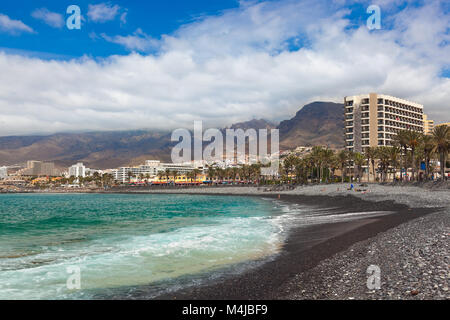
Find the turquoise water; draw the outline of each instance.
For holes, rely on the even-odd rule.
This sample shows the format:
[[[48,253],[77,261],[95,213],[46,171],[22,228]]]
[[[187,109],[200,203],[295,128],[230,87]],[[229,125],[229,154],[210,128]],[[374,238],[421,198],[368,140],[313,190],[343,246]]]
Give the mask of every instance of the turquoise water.
[[[115,288],[129,287],[164,283],[187,275],[200,274],[222,269],[227,266],[258,259],[276,252],[282,240],[282,228],[278,218],[281,213],[280,207],[272,201],[249,197],[170,195],[112,195],[90,194],[18,194],[14,195],[0,195],[0,299],[66,299],[81,298],[88,299]],[[71,275],[67,270],[72,267],[79,268],[81,290],[69,290],[66,284]]]

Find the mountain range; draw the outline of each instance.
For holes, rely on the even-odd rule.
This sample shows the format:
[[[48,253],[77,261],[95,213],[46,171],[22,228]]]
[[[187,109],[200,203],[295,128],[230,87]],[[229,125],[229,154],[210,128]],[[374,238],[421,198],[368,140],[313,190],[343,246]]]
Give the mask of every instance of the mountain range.
[[[114,131],[79,133],[60,133],[44,136],[16,136],[0,137],[0,165],[8,165],[21,164],[28,160],[54,161],[58,167],[66,167],[78,162],[82,162],[89,167],[103,169],[129,165],[137,165],[148,159],[157,159],[163,161],[170,161],[171,148],[177,143],[171,141],[171,132],[144,130],[135,130],[133,131]],[[327,145],[333,148],[340,148],[343,143],[342,127],[343,123],[343,104],[328,102],[313,102],[300,109],[292,119],[283,121],[278,126],[264,119],[255,119],[248,121],[234,124],[229,128],[246,130],[250,128],[259,129],[269,129],[278,128],[280,132],[280,146],[282,150],[294,148],[301,145]]]

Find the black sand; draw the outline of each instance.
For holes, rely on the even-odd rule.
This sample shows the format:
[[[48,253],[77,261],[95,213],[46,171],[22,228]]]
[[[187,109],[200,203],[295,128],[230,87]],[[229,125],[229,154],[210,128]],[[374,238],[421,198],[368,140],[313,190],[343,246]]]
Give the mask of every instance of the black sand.
[[[300,274],[314,267],[320,262],[346,249],[355,243],[373,237],[379,233],[386,231],[403,223],[439,210],[435,208],[416,208],[412,209],[405,205],[397,204],[391,201],[373,202],[366,201],[352,196],[341,196],[337,197],[321,196],[282,195],[280,200],[298,204],[318,206],[325,208],[340,208],[348,212],[387,211],[394,211],[395,213],[384,216],[330,224],[316,225],[306,228],[293,228],[290,233],[281,253],[273,260],[243,273],[211,284],[184,289],[168,294],[159,296],[155,299],[164,300],[247,300],[251,299],[260,300],[279,299],[291,294],[289,284],[295,275]],[[263,195],[267,198],[277,196],[271,195]]]

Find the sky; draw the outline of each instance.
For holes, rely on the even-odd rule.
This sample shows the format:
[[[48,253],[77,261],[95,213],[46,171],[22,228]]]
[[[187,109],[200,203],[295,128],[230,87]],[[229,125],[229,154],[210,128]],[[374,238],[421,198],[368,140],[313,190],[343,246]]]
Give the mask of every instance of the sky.
[[[202,120],[209,126],[221,127],[254,118],[278,121],[290,118],[305,104],[315,101],[343,102],[344,96],[375,92],[396,96],[423,104],[428,115],[438,123],[450,122],[450,5],[448,1],[381,0],[377,1],[353,0],[274,0],[270,1],[200,0],[133,1],[55,0],[19,0],[0,2],[0,136],[108,130],[150,129],[167,130],[192,127],[194,121]],[[81,13],[81,28],[69,30],[66,23],[72,14],[66,12],[69,5],[78,5]],[[378,5],[381,11],[381,29],[370,29],[366,22],[372,14],[367,12],[369,5]]]

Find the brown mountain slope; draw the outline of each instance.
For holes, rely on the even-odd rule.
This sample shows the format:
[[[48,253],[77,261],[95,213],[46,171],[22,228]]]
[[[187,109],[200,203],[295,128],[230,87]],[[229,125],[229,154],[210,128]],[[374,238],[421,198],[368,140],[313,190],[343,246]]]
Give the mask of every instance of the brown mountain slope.
[[[142,163],[146,159],[158,159],[164,161],[170,161],[171,148],[177,143],[170,141],[171,133],[167,132],[155,132],[143,130],[131,131],[100,132],[71,134],[67,133],[47,136],[28,136],[0,137],[0,165],[10,165],[23,163],[28,160],[54,161],[58,166],[67,167],[79,161],[90,167],[103,169]],[[328,145],[332,147],[342,147],[342,105],[328,102],[314,102],[303,107],[294,118],[281,122],[279,126],[280,132],[280,145],[282,149],[291,148],[301,145],[315,144]],[[235,124],[230,128],[237,129],[268,129],[275,128],[273,124],[263,119],[255,120]]]
[[[127,165],[139,157],[156,158],[167,161],[170,159],[170,151],[172,146],[169,133],[141,131],[120,131],[118,132],[103,132],[72,134],[56,134],[48,136],[28,137],[0,137],[0,164],[5,165],[19,164],[29,160],[55,161],[57,165],[66,167],[80,161],[93,168],[110,168]]]
[[[314,102],[304,106],[292,119],[288,120],[282,121],[278,127],[280,131],[280,148],[284,149],[289,148],[293,148],[297,146],[314,145],[327,145],[333,148],[340,148],[343,144],[343,133],[342,129],[343,123],[343,104],[328,102]]]

